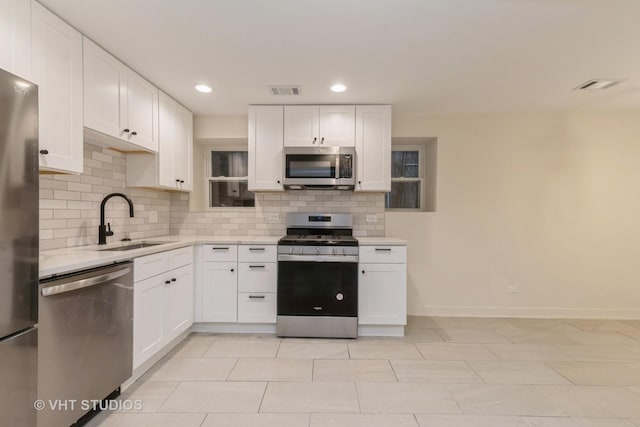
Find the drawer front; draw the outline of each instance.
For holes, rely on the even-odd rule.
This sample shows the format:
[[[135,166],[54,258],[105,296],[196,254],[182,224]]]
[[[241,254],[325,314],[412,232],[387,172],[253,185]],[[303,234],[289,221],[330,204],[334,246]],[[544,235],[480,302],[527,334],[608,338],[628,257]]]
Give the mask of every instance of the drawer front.
[[[387,246],[382,245],[378,246],[359,246],[359,263],[406,263],[406,246]]]
[[[219,245],[203,245],[201,249],[202,251],[202,261],[228,262],[233,262],[237,261],[237,245],[229,245],[221,244]]]
[[[239,262],[261,262],[263,263],[268,262],[273,263],[277,262],[277,245],[240,245],[238,248],[238,256]]]
[[[169,270],[169,256],[167,251],[159,253],[137,258],[134,259],[134,282],[136,282],[164,273]]]
[[[253,292],[251,293],[238,293],[238,323],[276,323],[276,293],[259,293]]]
[[[168,252],[169,256],[169,269],[174,269],[194,263],[193,262],[193,247],[187,247],[179,249]]]
[[[277,263],[254,262],[252,263],[239,263],[238,288],[239,292],[276,292],[277,288]]]

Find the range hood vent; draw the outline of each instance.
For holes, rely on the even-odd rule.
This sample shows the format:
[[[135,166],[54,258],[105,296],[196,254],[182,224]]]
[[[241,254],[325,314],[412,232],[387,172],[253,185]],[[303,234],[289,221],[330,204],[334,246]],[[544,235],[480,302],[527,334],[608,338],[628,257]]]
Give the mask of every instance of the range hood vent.
[[[608,89],[622,82],[624,80],[614,79],[592,79],[573,89],[576,90],[601,90]]]
[[[269,86],[269,89],[272,95],[279,96],[283,95],[286,96],[296,96],[301,95],[301,86]]]

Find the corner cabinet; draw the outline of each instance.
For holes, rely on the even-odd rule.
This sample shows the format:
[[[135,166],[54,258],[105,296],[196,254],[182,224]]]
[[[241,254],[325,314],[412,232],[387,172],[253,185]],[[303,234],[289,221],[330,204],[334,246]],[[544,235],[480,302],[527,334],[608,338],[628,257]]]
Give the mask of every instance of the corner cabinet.
[[[32,80],[31,71],[31,5],[30,0],[2,0],[0,3],[0,68],[28,80]]]
[[[391,105],[356,105],[355,141],[356,155],[356,185],[354,191],[373,192],[391,192]]]
[[[283,191],[282,179],[284,110],[284,106],[249,106],[248,158],[248,191]]]
[[[334,146],[355,146],[355,105],[324,105],[318,106],[300,105],[284,106],[284,146],[290,147],[317,146],[325,145]]]
[[[32,73],[34,82],[39,85],[39,157],[40,169],[60,172],[83,173],[83,106],[82,57],[82,35],[77,31],[38,3],[32,1]]]
[[[127,158],[127,185],[131,187],[141,187],[156,188],[180,191],[193,191],[193,185],[193,117],[192,113],[161,91],[159,97],[159,140],[158,153],[154,154],[142,153],[128,153]]]
[[[158,89],[85,36],[83,42],[84,64],[84,127],[88,130],[87,137],[90,141],[115,147],[124,151],[139,151],[156,152],[158,148]]]

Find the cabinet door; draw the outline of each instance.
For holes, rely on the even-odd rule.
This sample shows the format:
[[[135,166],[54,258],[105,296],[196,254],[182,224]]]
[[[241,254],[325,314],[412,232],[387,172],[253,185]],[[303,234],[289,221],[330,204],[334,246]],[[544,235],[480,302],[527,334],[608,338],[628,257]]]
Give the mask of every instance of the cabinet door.
[[[389,192],[391,188],[391,106],[387,105],[377,106],[356,106],[356,182],[355,191],[368,191]]]
[[[191,112],[179,104],[177,106],[177,134],[174,147],[174,153],[175,171],[176,179],[180,180],[178,188],[185,191],[193,191],[193,116]]]
[[[160,186],[178,188],[178,176],[176,172],[176,160],[174,157],[174,149],[176,145],[178,121],[177,112],[178,103],[161,91],[159,94],[159,118],[158,122],[159,130],[158,163],[158,182]]]
[[[158,152],[158,89],[133,71],[128,70],[127,77],[127,86],[126,111],[130,132],[127,139],[131,142],[135,144],[155,152]],[[124,114],[123,110],[120,114]]]
[[[200,322],[237,322],[237,270],[236,263],[218,262],[204,262],[202,265],[202,272],[199,284],[196,300],[198,311],[196,320]]]
[[[328,105],[326,106],[320,106],[319,115],[320,113],[320,124],[319,141],[320,145],[341,146],[347,146],[351,147],[355,146],[355,105]]]
[[[253,191],[283,191],[282,181],[283,119],[283,106],[250,106],[249,111],[249,130],[248,163],[249,167],[248,176],[248,190]]]
[[[319,106],[284,106],[284,146],[310,146],[319,145],[320,122],[319,115]]]
[[[32,80],[31,71],[31,7],[30,0],[2,0],[0,3],[0,68],[28,80]]]
[[[125,134],[124,130],[128,127],[126,116],[127,67],[111,55],[84,36],[83,41],[84,89],[84,126],[110,136],[123,139]]]
[[[193,268],[191,264],[172,271],[167,274],[167,279],[169,283],[165,285],[165,343],[167,343],[175,338],[190,327],[193,323],[193,308],[194,304],[193,295]]]
[[[359,324],[366,325],[406,325],[406,264],[359,264],[358,298],[358,310]]]
[[[79,173],[83,172],[82,69],[82,38],[81,34],[35,1],[32,4],[33,66],[33,79],[39,86],[39,150],[46,150],[48,154],[40,154],[40,168]]]
[[[155,354],[164,344],[164,304],[165,280],[164,276],[157,276],[135,283],[134,288],[134,348],[133,365],[134,369]]]

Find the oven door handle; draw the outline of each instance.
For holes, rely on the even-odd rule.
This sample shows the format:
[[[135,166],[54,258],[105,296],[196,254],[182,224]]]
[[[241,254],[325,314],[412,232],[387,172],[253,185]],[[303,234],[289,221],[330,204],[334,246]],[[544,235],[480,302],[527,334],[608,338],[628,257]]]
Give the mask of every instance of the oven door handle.
[[[127,274],[131,271],[131,267],[126,267],[116,271],[101,275],[79,280],[64,284],[47,287],[42,289],[41,294],[43,296],[51,296],[68,292],[101,284],[121,277]]]
[[[278,257],[278,261],[289,262],[326,262],[349,263],[358,263],[358,255],[347,255],[343,256],[339,255],[295,255],[279,254]]]

